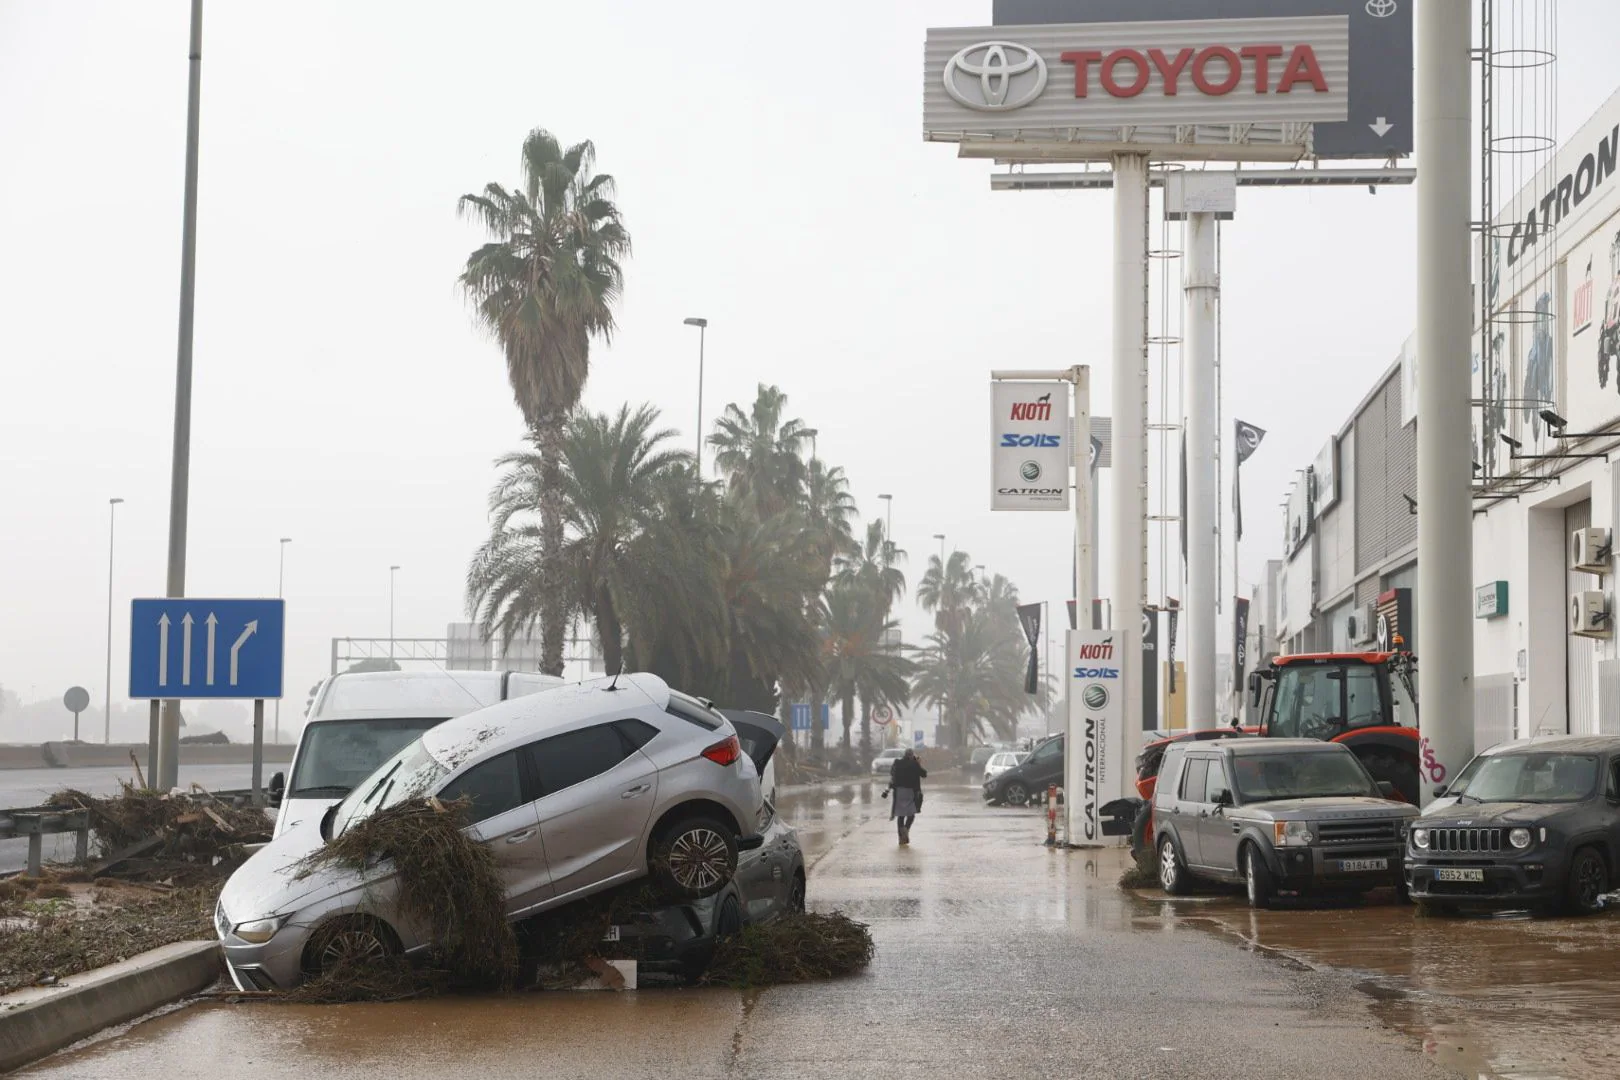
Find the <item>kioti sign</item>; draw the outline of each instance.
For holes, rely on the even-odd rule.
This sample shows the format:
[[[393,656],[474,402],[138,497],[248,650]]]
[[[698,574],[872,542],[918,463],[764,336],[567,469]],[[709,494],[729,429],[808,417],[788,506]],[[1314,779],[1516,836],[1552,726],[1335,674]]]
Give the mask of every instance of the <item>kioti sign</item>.
[[[992,381],[992,510],[1067,510],[1069,506],[1070,427],[1067,386],[1063,383]]]
[[[1095,846],[1103,843],[1101,807],[1125,795],[1125,709],[1122,666],[1126,663],[1125,636],[1108,630],[1071,630],[1067,636],[1067,720],[1065,756],[1065,800],[1070,845]]]

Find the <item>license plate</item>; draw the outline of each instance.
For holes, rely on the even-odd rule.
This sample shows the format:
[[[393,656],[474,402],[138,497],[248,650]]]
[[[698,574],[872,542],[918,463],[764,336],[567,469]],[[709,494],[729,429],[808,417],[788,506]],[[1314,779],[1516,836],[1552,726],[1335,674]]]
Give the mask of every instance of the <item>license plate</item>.
[[[611,925],[602,940],[608,942],[617,942],[621,940],[621,928],[617,925]]]
[[[1341,860],[1339,865],[1342,872],[1382,871],[1388,869],[1388,860],[1384,858],[1370,859]]]
[[[1435,879],[1439,881],[1466,882],[1484,882],[1484,870],[1477,868],[1437,868],[1435,872]]]

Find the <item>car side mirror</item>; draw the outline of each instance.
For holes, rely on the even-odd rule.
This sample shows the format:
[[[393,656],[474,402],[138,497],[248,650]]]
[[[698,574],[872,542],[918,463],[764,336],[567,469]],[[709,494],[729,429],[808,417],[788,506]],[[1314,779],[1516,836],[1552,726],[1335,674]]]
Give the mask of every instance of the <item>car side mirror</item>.
[[[282,801],[285,791],[285,773],[277,771],[270,779],[267,790],[270,800],[277,805]]]
[[[1440,785],[1435,788],[1433,794],[1434,798],[1438,799],[1446,796],[1448,788],[1444,785]]]
[[[1260,702],[1262,683],[1262,678],[1259,672],[1250,672],[1248,680],[1248,689],[1251,702],[1254,706],[1258,706]]]
[[[1216,792],[1215,796],[1214,805],[1219,808],[1230,807],[1233,803],[1233,799],[1229,790],[1223,789]]]
[[[1381,780],[1377,782],[1377,787],[1380,793],[1384,798],[1392,801],[1398,799],[1398,794],[1396,789],[1391,782]]]

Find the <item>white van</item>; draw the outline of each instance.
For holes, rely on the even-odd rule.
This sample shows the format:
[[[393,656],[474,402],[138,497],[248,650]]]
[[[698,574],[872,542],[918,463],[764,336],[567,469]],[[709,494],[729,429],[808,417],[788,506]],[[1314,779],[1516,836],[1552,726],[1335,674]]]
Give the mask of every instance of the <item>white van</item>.
[[[563,679],[532,672],[502,671],[434,671],[396,671],[344,673],[328,677],[318,688],[288,772],[273,775],[268,789],[273,803],[279,806],[273,835],[279,836],[301,821],[317,820],[365,777],[428,729],[444,721],[497,703],[562,685]]]

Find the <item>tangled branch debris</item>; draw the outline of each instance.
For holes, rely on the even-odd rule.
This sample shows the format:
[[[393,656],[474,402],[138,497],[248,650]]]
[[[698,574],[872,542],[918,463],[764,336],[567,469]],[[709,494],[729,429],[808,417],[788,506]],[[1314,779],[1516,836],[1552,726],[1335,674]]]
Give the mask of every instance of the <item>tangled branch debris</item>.
[[[868,926],[839,913],[789,913],[771,922],[746,927],[740,934],[720,942],[703,982],[742,989],[829,979],[851,974],[867,966],[874,955],[874,945]]]
[[[33,889],[33,899],[12,899],[0,924],[0,993],[83,972],[177,941],[212,937],[211,916],[217,890],[210,888],[164,890],[114,885],[129,891],[114,902],[97,902],[94,889],[86,899],[88,906],[60,897],[61,884],[48,882]],[[20,895],[21,889],[7,889]]]
[[[269,841],[273,830],[271,821],[260,809],[232,807],[202,792],[191,794],[150,792],[125,783],[117,796],[101,797],[70,789],[57,792],[48,801],[48,806],[87,810],[97,852],[105,860],[135,846],[141,846],[140,857],[126,859],[117,872],[121,877],[172,877],[176,870],[191,867],[211,868],[217,861],[234,861],[244,846]]]
[[[307,875],[326,863],[361,870],[384,860],[391,862],[397,874],[400,912],[408,919],[430,929],[435,943],[434,966],[446,972],[450,983],[459,988],[498,989],[510,987],[516,972],[518,951],[515,937],[505,917],[505,886],[491,850],[465,833],[470,803],[464,800],[448,803],[431,798],[407,800],[366,817],[307,857],[300,872]]]

